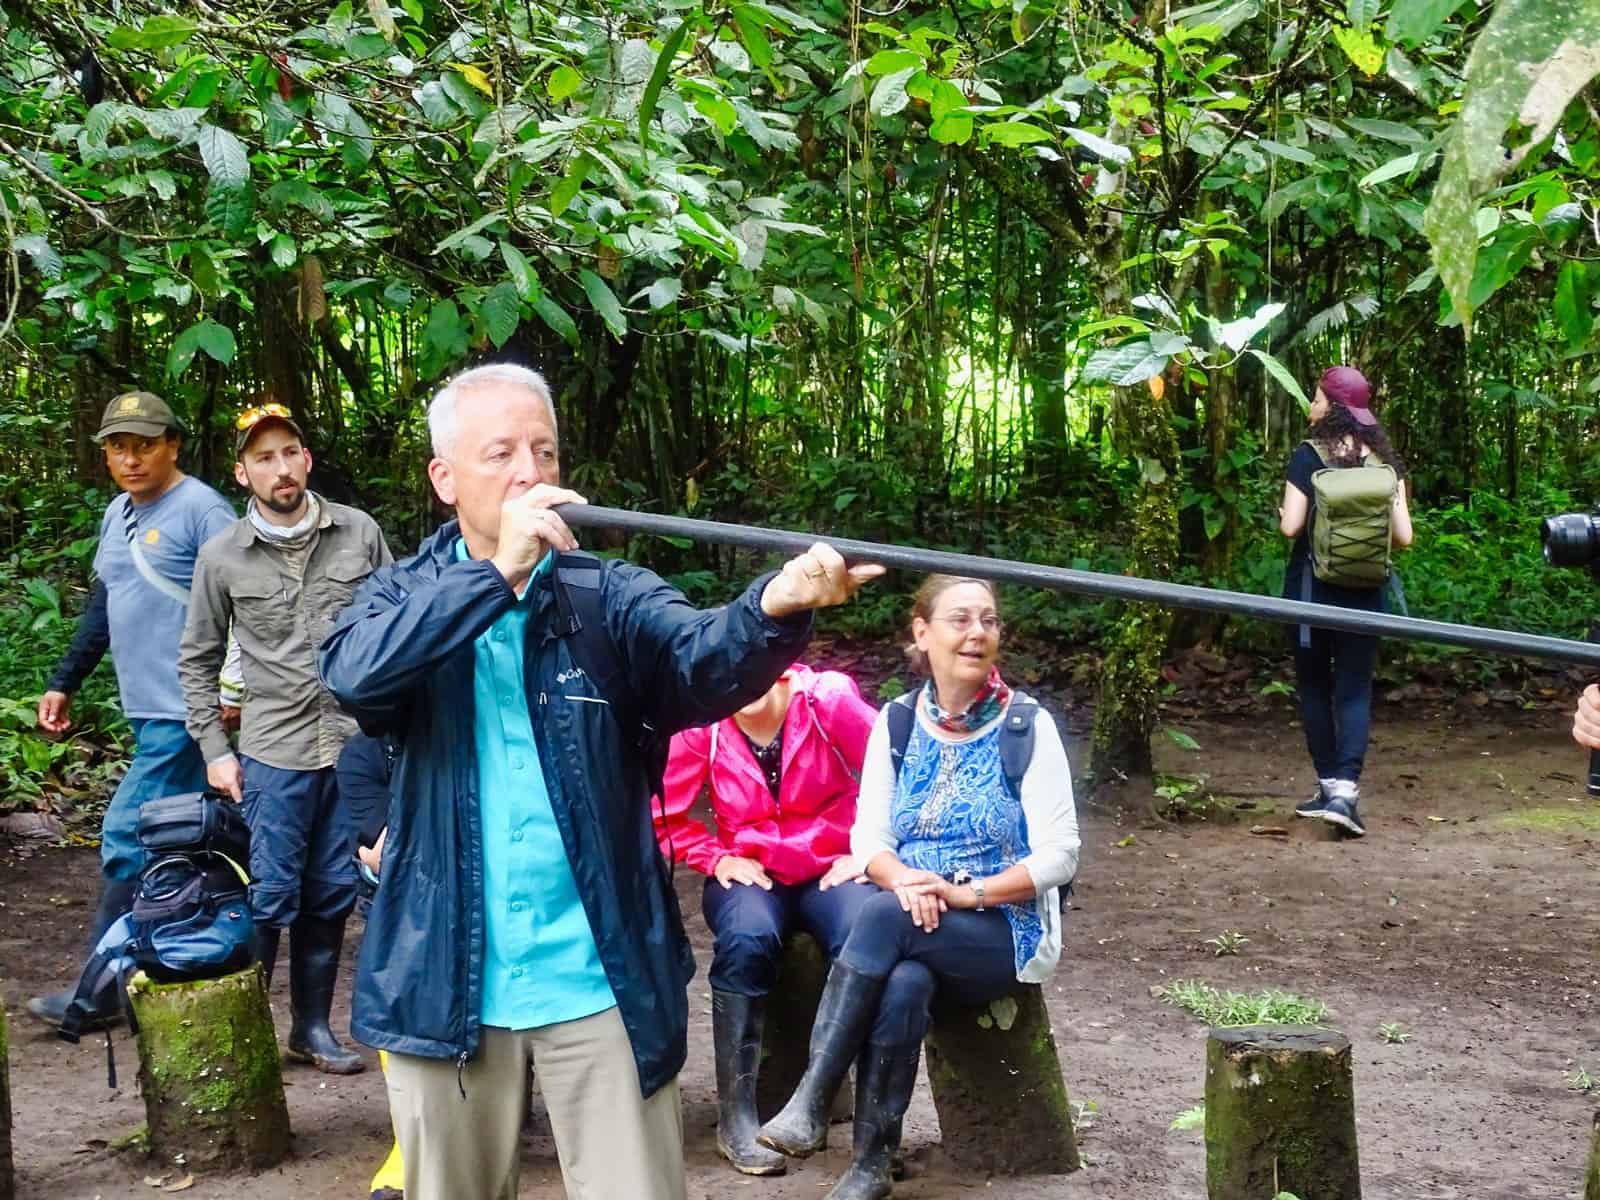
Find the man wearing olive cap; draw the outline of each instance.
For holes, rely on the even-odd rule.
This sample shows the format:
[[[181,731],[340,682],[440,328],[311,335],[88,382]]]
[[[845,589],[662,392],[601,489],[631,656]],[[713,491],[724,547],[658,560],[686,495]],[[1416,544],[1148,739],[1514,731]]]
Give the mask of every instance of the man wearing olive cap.
[[[148,800],[205,787],[205,760],[185,729],[185,704],[175,665],[197,555],[203,543],[235,521],[235,512],[221,494],[178,468],[182,429],[169,406],[152,392],[136,391],[117,396],[107,405],[96,439],[102,444],[110,474],[122,492],[108,504],[100,525],[93,592],[70,647],[50,679],[38,707],[38,728],[48,736],[60,736],[72,729],[71,699],[109,648],[117,676],[122,710],[133,728],[136,752],[104,815],[101,842],[102,892],[91,926],[91,949],[109,925],[129,909],[145,856],[135,837],[140,806]],[[58,1025],[72,996],[71,988],[29,1000],[29,1014]],[[217,673],[212,673],[209,695],[214,709],[217,701]],[[96,1028],[114,1014],[104,1014],[84,1026]]]

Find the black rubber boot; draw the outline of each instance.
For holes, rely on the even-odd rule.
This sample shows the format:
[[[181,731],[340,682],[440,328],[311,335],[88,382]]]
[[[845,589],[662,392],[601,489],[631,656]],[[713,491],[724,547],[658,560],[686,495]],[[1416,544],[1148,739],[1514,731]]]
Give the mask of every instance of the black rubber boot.
[[[255,953],[264,975],[266,985],[270,990],[281,939],[281,928],[259,924],[255,928]]]
[[[894,1161],[898,1153],[903,1120],[916,1079],[921,1047],[919,1041],[903,1045],[867,1044],[857,1065],[856,1109],[853,1134],[853,1161],[847,1171],[824,1200],[880,1200],[891,1195]]]
[[[101,939],[113,923],[130,910],[138,888],[137,881],[111,880],[103,878],[101,892],[91,924],[91,934],[85,961],[92,957]],[[76,984],[66,989],[30,999],[26,1005],[26,1011],[38,1020],[58,1028],[76,991]],[[79,1027],[85,1032],[96,1032],[117,1024],[123,1019],[119,1008],[111,1012],[87,1017]]]
[[[716,1144],[719,1152],[740,1173],[759,1176],[778,1175],[787,1171],[784,1155],[758,1143],[756,1137],[759,1127],[756,1108],[756,1083],[762,1048],[763,1000],[729,992],[712,991],[713,1036],[717,1092],[719,1104]]]
[[[791,1156],[806,1157],[825,1146],[830,1104],[853,1060],[875,1015],[885,980],[862,974],[835,960],[828,976],[811,1031],[808,1063],[801,1080],[784,1109],[762,1127],[757,1137],[762,1144]]]
[[[296,1061],[309,1062],[325,1073],[347,1075],[363,1072],[366,1065],[360,1056],[337,1041],[328,1023],[336,984],[345,920],[331,921],[301,916],[290,928],[290,985],[292,1021],[287,1050],[288,1057]]]

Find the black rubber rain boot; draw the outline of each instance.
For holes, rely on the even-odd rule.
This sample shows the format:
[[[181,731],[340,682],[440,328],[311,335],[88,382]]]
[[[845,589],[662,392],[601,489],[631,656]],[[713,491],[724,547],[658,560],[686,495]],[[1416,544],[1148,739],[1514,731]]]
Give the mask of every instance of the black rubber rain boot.
[[[729,992],[713,990],[712,997],[713,1033],[716,1081],[719,1105],[716,1143],[719,1153],[743,1174],[761,1176],[783,1174],[787,1169],[784,1155],[756,1142],[759,1124],[756,1107],[756,1085],[762,1047],[763,1000]]]
[[[857,1065],[856,1115],[854,1120],[852,1164],[824,1200],[880,1200],[891,1195],[894,1161],[899,1149],[902,1125],[916,1078],[921,1048],[920,1041],[902,1045],[867,1044]]]
[[[286,1052],[294,1061],[309,1062],[325,1073],[340,1075],[357,1074],[366,1068],[362,1058],[336,1040],[329,1024],[343,938],[344,922],[301,917],[290,928],[290,984],[292,1023]]]
[[[103,879],[101,892],[91,924],[91,934],[85,960],[92,957],[101,939],[113,923],[130,910],[138,889],[137,881]],[[26,1004],[26,1011],[40,1021],[59,1028],[76,989],[75,984],[65,989],[30,999]],[[84,1032],[97,1032],[119,1023],[123,1018],[120,1009],[106,1014],[96,1014],[86,1017],[79,1028]]]
[[[828,976],[811,1031],[808,1064],[796,1091],[780,1113],[762,1127],[757,1137],[761,1143],[790,1156],[806,1157],[825,1146],[830,1103],[845,1076],[874,1017],[885,980],[864,975],[835,960]]]

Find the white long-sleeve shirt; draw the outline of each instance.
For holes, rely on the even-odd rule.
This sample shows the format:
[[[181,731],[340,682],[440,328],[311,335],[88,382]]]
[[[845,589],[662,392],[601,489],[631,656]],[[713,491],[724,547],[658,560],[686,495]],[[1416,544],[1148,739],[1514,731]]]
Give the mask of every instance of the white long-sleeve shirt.
[[[1081,845],[1074,803],[1070,765],[1056,725],[1042,707],[1034,719],[1034,750],[1021,784],[1021,803],[1027,834],[1027,853],[1019,859],[1034,882],[1042,937],[1034,953],[1017,971],[1021,982],[1039,982],[1048,977],[1058,961],[1061,947],[1060,892],[1076,875]],[[863,866],[883,850],[898,854],[900,844],[892,822],[898,781],[892,760],[886,707],[878,716],[866,748],[855,822],[851,835],[851,852]],[[938,727],[927,712],[920,694],[915,708],[917,724],[936,744],[956,748],[983,740],[1005,719],[1005,711],[972,733],[956,735]],[[1011,703],[1028,700],[1026,694],[1015,692]]]

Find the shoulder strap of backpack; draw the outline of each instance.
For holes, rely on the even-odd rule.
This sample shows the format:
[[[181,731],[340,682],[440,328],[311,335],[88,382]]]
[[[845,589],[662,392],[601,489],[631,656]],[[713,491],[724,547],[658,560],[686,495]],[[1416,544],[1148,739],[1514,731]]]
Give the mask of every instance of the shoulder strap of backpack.
[[[1027,700],[1020,702],[1013,702],[1009,709],[1001,732],[999,749],[1002,768],[1013,798],[1020,800],[1022,792],[1022,782],[1030,764],[1035,744],[1035,720],[1040,707],[1036,701]]]
[[[1324,467],[1328,467],[1330,464],[1329,456],[1323,446],[1314,440],[1309,438],[1304,440],[1303,444],[1310,447],[1314,452]]]
[[[554,592],[558,615],[558,635],[569,638],[569,648],[575,661],[616,714],[619,723],[648,772],[653,789],[660,795],[665,764],[665,747],[627,685],[626,671],[620,651],[606,625],[600,591],[603,566],[597,557],[581,552],[561,552],[555,561]]]
[[[890,740],[891,762],[895,778],[898,779],[915,721],[916,690],[914,690],[892,700],[887,707],[887,721]]]

